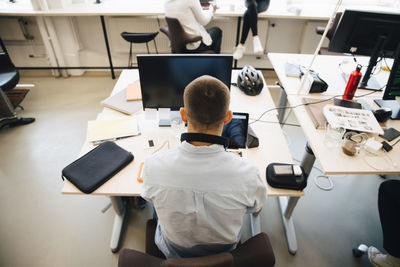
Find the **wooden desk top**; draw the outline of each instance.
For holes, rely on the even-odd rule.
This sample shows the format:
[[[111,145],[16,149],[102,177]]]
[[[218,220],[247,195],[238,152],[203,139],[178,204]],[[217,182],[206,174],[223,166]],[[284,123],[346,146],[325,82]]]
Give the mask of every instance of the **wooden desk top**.
[[[340,147],[331,148],[326,145],[325,133],[325,129],[315,129],[314,125],[307,113],[304,106],[301,106],[293,109],[293,110],[313,151],[323,170],[327,174],[396,174],[400,173],[400,146],[396,146],[387,154],[389,158],[384,156],[376,157],[368,155],[364,152],[355,157],[347,156],[342,152]],[[329,85],[328,91],[321,94],[300,95],[296,93],[301,81],[297,78],[286,77],[284,66],[286,62],[296,62],[302,64],[308,64],[311,59],[312,55],[286,54],[270,53],[268,55],[277,74],[288,96],[289,105],[294,106],[302,104],[301,100],[305,95],[309,98],[321,99],[325,99],[331,96],[342,94],[344,90],[345,84],[338,68],[338,63],[344,60],[353,62],[352,57],[340,56],[318,56],[312,69],[321,74],[321,76]],[[373,102],[373,98],[382,98],[382,92],[378,92],[363,98],[369,104],[373,107],[378,108]],[[400,130],[400,121],[390,120],[386,123],[386,127],[392,127]],[[388,72],[381,71],[379,78],[382,82],[390,76]],[[357,95],[370,93],[371,91],[357,89]],[[359,60],[366,63],[368,58],[364,57]],[[384,140],[375,134],[377,141],[382,141]],[[397,166],[393,166],[391,161],[394,161]]]
[[[174,136],[176,135],[171,128],[162,128],[158,127],[157,120],[144,120],[144,112],[140,111],[133,115],[138,117],[139,124],[142,135],[116,141],[116,143],[134,154],[134,161],[115,176],[91,194],[94,195],[139,196],[140,192],[141,184],[136,181],[140,163],[156,149],[146,149],[144,144],[150,139],[155,140],[155,146],[160,147],[165,141],[169,141],[170,147],[179,145],[179,140]],[[271,112],[264,116],[263,120],[272,122],[270,123],[264,123],[258,122],[250,125],[260,139],[260,145],[258,148],[248,149],[246,157],[260,167],[260,172],[265,182],[265,170],[267,165],[272,162],[293,163],[292,158],[276,116],[276,112]],[[238,88],[232,86],[231,91],[231,110],[236,111],[249,112],[251,118],[269,108],[274,106],[271,96],[267,87],[265,87],[260,95],[256,97],[245,96]],[[121,74],[111,94],[114,94],[128,85],[138,79],[138,70],[124,70]],[[304,191],[285,190],[273,188],[267,185],[269,196],[300,196],[304,195]],[[82,194],[79,190],[68,181],[65,181],[62,191],[65,194]],[[104,107],[101,117],[122,116],[122,114],[113,110]],[[82,155],[94,148],[90,143],[85,142],[80,153]],[[232,75],[235,80],[238,71],[234,71]]]

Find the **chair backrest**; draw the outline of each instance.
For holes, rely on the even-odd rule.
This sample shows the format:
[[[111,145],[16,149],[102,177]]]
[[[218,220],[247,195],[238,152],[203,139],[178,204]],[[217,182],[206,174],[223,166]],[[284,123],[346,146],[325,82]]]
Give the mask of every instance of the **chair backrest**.
[[[229,253],[220,253],[215,255],[209,256],[189,258],[173,258],[165,260],[162,262],[161,266],[170,267],[188,267],[192,266],[201,267],[229,267],[233,266],[233,256]]]
[[[176,267],[188,267],[192,266],[205,267],[224,267],[222,266],[243,267],[251,266],[258,267],[272,267],[275,263],[275,258],[272,247],[267,234],[263,233],[258,234],[252,237],[242,244],[239,244],[236,249],[229,253],[221,253],[210,256],[198,257],[191,258],[165,259],[164,255],[158,249],[154,241],[154,237],[157,225],[157,221],[153,219],[147,222],[146,231],[146,253],[141,252],[129,249],[123,249],[120,253],[118,267],[125,267],[134,266],[133,262],[140,266],[157,267],[161,266]]]
[[[329,29],[327,33],[327,37],[330,41],[331,40],[335,32],[339,22],[342,16],[342,12],[338,12],[338,14],[337,12],[330,28]]]
[[[337,12],[335,16],[329,29],[328,30],[326,37],[330,40],[331,40],[335,32],[342,15],[342,12]],[[316,26],[316,33],[320,35],[322,35],[325,30],[325,27],[318,26],[317,28]]]
[[[0,87],[3,91],[7,91],[12,89],[18,84],[19,80],[19,73],[12,62],[8,54],[4,52],[0,52]]]
[[[187,33],[182,26],[178,19],[167,17],[165,17],[168,27],[167,29],[165,26],[160,28],[160,30],[168,36],[170,40],[171,44],[171,49],[172,53],[188,53],[187,49],[186,48],[186,44],[202,40],[202,37],[199,35],[192,35]]]

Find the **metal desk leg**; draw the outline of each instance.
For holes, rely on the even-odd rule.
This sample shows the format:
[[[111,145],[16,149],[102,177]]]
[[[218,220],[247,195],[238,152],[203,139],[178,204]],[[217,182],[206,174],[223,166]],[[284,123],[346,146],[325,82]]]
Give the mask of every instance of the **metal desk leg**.
[[[115,79],[114,67],[113,67],[111,55],[109,44],[108,40],[106,27],[105,24],[104,16],[100,16],[103,32],[106,46],[108,58],[109,60],[110,67],[112,79]]]
[[[236,46],[234,47],[237,47],[239,43],[240,34],[241,24],[241,19],[243,18],[239,17],[238,16],[237,24],[236,39],[235,44]],[[234,60],[234,69],[238,68],[237,67],[237,60]]]
[[[278,102],[278,107],[286,107],[288,102],[287,97],[287,95],[284,89],[281,88],[280,94]],[[279,109],[278,112],[278,119],[280,123],[283,123],[284,117],[285,117],[286,109]]]
[[[302,159],[301,166],[303,167],[306,174],[307,179],[312,169],[313,165],[315,161],[315,156],[307,141],[307,143],[305,148],[305,152]]]
[[[111,251],[114,253],[118,252],[120,248],[120,242],[122,238],[122,234],[123,226],[125,222],[126,218],[126,214],[127,206],[126,202],[120,197],[115,196],[111,196],[110,198],[114,209],[116,214],[115,215],[112,233],[110,247],[111,247]]]
[[[297,243],[294,226],[293,220],[291,216],[296,205],[300,197],[279,197],[279,204],[281,212],[283,224],[287,241],[289,253],[296,254],[297,250]],[[315,157],[313,152],[308,143],[306,145],[305,151],[301,165],[303,167],[307,177],[310,173],[312,169],[313,165],[315,161]]]
[[[250,233],[252,237],[260,233],[261,233],[261,229],[260,216],[260,212],[256,212],[258,213],[249,214],[250,218]]]
[[[296,205],[299,198],[300,197],[278,197],[280,209],[281,210],[282,220],[285,232],[288,248],[289,253],[293,255],[295,255],[297,251],[297,242],[296,237],[293,220],[291,217],[293,211]]]

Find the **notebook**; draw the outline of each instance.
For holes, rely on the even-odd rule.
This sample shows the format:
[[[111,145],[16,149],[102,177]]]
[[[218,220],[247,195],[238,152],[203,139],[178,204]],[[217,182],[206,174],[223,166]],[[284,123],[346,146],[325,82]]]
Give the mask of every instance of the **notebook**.
[[[222,136],[229,138],[229,144],[227,150],[230,151],[238,152],[239,154],[246,149],[249,118],[249,114],[245,113],[233,112],[232,120],[228,124],[224,125]]]
[[[107,107],[129,115],[133,114],[138,111],[142,109],[143,109],[142,102],[143,101],[126,101],[126,93],[127,95],[126,89],[124,89],[116,94],[100,102],[102,104]]]
[[[108,140],[117,140],[123,138],[139,135],[138,125],[137,121],[135,117],[127,116],[123,116],[125,117],[120,117],[104,119],[94,120],[88,122],[87,135],[87,142],[99,143]]]
[[[137,101],[142,100],[141,90],[140,83],[139,81],[135,81],[137,82],[128,85],[126,91],[126,100],[129,101]]]

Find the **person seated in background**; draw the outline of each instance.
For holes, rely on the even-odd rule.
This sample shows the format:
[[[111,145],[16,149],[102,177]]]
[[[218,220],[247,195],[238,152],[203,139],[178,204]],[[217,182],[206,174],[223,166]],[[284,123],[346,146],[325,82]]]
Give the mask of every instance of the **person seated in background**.
[[[146,159],[143,171],[143,183],[141,196],[152,203],[158,216],[158,223],[155,235],[155,243],[167,258],[180,257],[197,257],[232,251],[239,242],[244,213],[255,213],[260,211],[266,200],[266,187],[260,175],[258,167],[247,160],[224,150],[229,140],[221,136],[224,124],[228,123],[232,117],[232,111],[229,110],[230,94],[228,87],[217,79],[210,76],[201,76],[186,86],[184,93],[184,108],[180,109],[181,118],[187,125],[187,132],[181,135],[182,143],[177,147],[165,152],[159,152]]]
[[[379,188],[378,199],[378,206],[383,235],[383,246],[387,252],[387,254],[383,254],[376,248],[372,246],[368,248],[368,257],[370,261],[374,266],[385,267],[400,267],[400,180],[389,180],[382,183]]]
[[[203,27],[211,21],[216,10],[216,6],[212,4],[208,10],[203,10],[199,0],[166,0],[164,6],[165,12],[165,16],[178,19],[185,31],[190,34],[202,36],[202,41],[193,42],[186,45],[186,49],[194,53],[202,52],[208,50],[212,50],[219,55],[221,49],[222,31],[219,27],[213,27],[207,30]]]
[[[262,55],[264,50],[262,46],[261,42],[258,36],[258,14],[267,10],[270,4],[270,0],[245,0],[246,2],[245,4],[247,8],[245,12],[244,11],[243,22],[242,33],[239,45],[236,48],[233,54],[233,59],[238,60],[242,58],[245,51],[245,43],[250,29],[252,30],[253,38],[253,52],[257,55]]]

